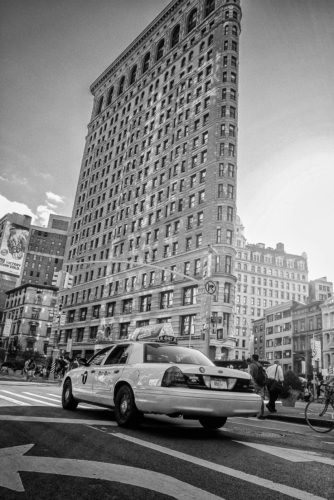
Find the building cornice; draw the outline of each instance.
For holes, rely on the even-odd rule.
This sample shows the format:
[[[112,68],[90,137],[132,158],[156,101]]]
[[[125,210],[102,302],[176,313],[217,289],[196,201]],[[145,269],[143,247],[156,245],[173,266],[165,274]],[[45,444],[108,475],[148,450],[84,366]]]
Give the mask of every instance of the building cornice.
[[[144,30],[116,59],[112,64],[108,66],[106,70],[94,81],[90,87],[90,90],[93,95],[97,88],[107,80],[124,62],[128,57],[144,43],[147,39],[162,23],[166,21],[173,11],[182,4],[186,2],[186,0],[172,0],[172,2],[168,5],[165,8]]]

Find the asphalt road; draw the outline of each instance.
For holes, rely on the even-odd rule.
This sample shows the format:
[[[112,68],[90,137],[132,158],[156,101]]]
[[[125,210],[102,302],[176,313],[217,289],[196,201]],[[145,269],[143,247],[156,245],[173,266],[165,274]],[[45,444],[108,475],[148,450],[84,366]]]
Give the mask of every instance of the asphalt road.
[[[334,432],[323,435],[317,434],[304,425],[276,421],[238,418],[229,420],[224,428],[213,433],[203,429],[198,422],[158,416],[147,416],[139,428],[128,430],[119,428],[114,421],[112,411],[82,405],[74,412],[63,411],[60,405],[60,388],[56,385],[0,383],[0,496],[1,500],[90,499],[104,499],[158,500],[174,498],[185,500],[205,500],[223,498],[227,500],[252,499],[334,499]]]

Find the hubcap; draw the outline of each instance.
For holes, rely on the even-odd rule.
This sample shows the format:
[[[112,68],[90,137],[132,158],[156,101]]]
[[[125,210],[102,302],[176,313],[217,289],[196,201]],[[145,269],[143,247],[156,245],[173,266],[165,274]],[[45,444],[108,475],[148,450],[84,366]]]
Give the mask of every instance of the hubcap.
[[[121,412],[123,415],[127,412],[129,407],[127,398],[125,397],[123,397],[121,403],[120,408]]]

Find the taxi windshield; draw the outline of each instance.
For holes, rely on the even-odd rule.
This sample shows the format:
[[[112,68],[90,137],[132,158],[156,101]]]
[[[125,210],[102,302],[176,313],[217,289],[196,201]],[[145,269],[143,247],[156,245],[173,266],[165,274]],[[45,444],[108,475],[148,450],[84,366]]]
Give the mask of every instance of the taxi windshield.
[[[203,354],[199,351],[179,346],[154,344],[146,344],[144,351],[144,363],[167,363],[188,364],[192,364],[208,366],[214,366],[214,364]]]

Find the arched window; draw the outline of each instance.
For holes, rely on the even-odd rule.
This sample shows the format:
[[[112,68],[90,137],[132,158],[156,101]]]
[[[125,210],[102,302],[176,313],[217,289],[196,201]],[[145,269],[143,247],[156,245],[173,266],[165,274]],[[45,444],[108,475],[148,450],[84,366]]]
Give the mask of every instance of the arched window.
[[[118,93],[118,95],[121,95],[123,93],[125,84],[125,76],[122,76],[120,80],[119,88]]]
[[[97,102],[96,111],[96,116],[101,113],[103,101],[103,96],[101,96]]]
[[[149,67],[150,57],[150,53],[148,52],[144,57],[142,71],[143,74],[147,71]]]
[[[179,42],[180,30],[180,25],[176,25],[173,30],[171,36],[171,48],[172,48]]]
[[[157,46],[156,57],[156,61],[157,61],[163,57],[164,49],[165,40],[163,39],[161,40],[160,40]]]
[[[181,61],[181,68],[183,68],[186,64],[186,58],[184,57]]]
[[[137,69],[137,65],[134,65],[132,69],[130,75],[130,80],[129,84],[131,85],[136,81]]]
[[[211,46],[213,42],[213,34],[211,34],[208,39],[208,46]]]
[[[204,12],[204,17],[206,18],[215,8],[215,0],[206,0]]]
[[[232,35],[237,35],[237,28],[234,24],[234,26],[232,26]]]
[[[190,13],[188,17],[187,28],[187,33],[188,33],[193,30],[196,26],[197,22],[197,9],[193,9]]]
[[[114,89],[113,85],[109,90],[108,93],[107,97],[107,101],[106,105],[109,106],[112,100]]]

